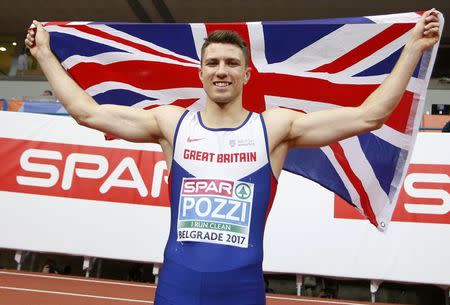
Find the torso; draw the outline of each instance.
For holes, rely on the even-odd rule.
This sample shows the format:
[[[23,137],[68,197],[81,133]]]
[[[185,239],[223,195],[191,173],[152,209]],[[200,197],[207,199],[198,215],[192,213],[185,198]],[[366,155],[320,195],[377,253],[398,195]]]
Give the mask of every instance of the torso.
[[[170,180],[171,220],[169,237],[165,250],[163,267],[156,293],[156,304],[193,305],[208,304],[221,305],[236,304],[265,304],[265,297],[262,267],[264,226],[276,191],[277,182],[271,168],[266,130],[262,115],[250,113],[242,124],[234,128],[208,128],[203,124],[200,113],[186,111],[181,117],[175,131],[170,151],[173,146]]]
[[[272,172],[268,155],[267,137],[264,124],[260,115],[251,112],[241,126],[234,128],[211,129],[204,125],[198,112],[187,112],[182,117],[175,133],[174,150],[171,172],[171,195],[172,213],[170,237],[165,252],[165,258],[182,262],[197,270],[230,269],[248,264],[258,263],[262,262],[262,243],[265,220],[275,192],[276,182]],[[208,250],[209,256],[194,258],[204,249]],[[202,226],[215,227],[220,229],[197,228]],[[235,233],[237,229],[240,233]]]

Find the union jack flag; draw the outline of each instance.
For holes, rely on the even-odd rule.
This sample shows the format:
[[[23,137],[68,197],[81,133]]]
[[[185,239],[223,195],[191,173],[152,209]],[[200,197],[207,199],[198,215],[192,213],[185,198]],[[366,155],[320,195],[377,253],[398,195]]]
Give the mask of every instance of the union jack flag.
[[[246,40],[250,47],[252,76],[244,91],[243,99],[244,107],[251,111],[261,112],[272,107],[284,107],[306,112],[345,106],[358,106],[378,86],[391,71],[421,13],[406,13],[401,14],[354,18],[296,21],[205,24],[149,24],[74,22],[49,22],[44,25],[51,35],[51,48],[62,64],[83,89],[87,91],[98,103],[120,104],[147,109],[159,105],[172,104],[195,110],[203,109],[206,97],[198,77],[201,46],[208,33],[218,29],[235,30]],[[406,169],[420,121],[427,87],[437,47],[423,55],[397,109],[379,130],[353,137],[325,147],[314,149],[293,149],[287,156],[283,169],[312,179],[340,196],[358,209],[381,231],[385,230],[390,220]]]

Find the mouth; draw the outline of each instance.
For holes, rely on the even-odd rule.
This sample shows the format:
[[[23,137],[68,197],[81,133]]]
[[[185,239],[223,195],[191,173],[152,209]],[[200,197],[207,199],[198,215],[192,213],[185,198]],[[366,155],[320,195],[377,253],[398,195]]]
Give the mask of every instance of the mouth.
[[[213,85],[217,87],[221,87],[221,88],[229,86],[233,83],[230,82],[222,81],[217,81],[213,82]]]

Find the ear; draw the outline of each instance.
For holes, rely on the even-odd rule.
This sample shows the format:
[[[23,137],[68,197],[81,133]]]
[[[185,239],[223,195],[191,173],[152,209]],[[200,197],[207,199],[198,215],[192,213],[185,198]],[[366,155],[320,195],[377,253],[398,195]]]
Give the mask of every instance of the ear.
[[[244,81],[244,85],[247,84],[248,80],[249,81],[251,74],[251,67],[247,67],[245,73]]]
[[[200,64],[200,67],[198,69],[198,73],[200,81],[203,83],[202,67]]]

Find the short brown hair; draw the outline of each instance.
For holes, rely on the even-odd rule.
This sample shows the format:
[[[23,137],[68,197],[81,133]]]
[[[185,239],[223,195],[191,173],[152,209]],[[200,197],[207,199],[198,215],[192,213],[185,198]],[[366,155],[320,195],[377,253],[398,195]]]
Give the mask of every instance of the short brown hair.
[[[205,50],[210,44],[215,43],[231,44],[237,46],[242,50],[245,60],[245,65],[248,66],[249,62],[249,51],[248,47],[246,43],[243,39],[237,32],[229,30],[216,30],[209,34],[205,40],[201,50],[201,62],[202,62]]]

